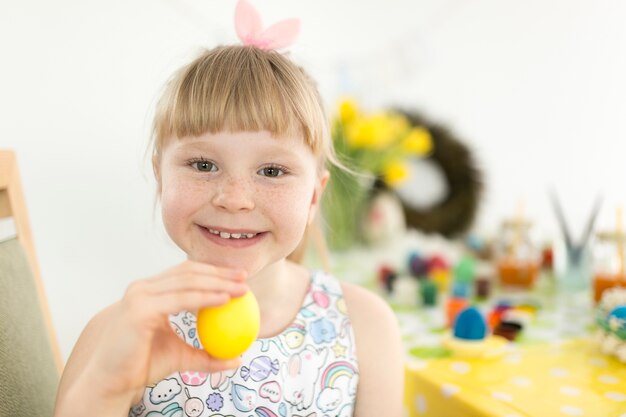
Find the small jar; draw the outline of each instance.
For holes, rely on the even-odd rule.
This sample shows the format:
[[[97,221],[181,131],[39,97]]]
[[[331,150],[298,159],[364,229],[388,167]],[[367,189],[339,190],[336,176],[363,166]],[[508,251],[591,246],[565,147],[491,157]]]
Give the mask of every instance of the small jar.
[[[626,257],[626,234],[614,232],[599,232],[596,236],[593,248],[593,296],[596,303],[601,299],[602,294],[606,289],[619,286],[626,287],[625,261]]]
[[[496,264],[499,280],[502,285],[530,288],[534,285],[539,272],[541,261],[540,252],[536,243],[536,239],[533,235],[533,229],[531,221],[520,219],[511,219],[503,222],[501,228],[495,248],[495,256]]]

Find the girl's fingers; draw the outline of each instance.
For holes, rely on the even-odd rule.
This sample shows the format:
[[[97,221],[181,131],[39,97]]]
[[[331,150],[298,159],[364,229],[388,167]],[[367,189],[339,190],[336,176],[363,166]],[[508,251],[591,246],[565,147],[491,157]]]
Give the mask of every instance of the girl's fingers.
[[[238,357],[230,360],[222,360],[214,358],[207,354],[204,350],[195,348],[187,344],[181,340],[181,343],[185,345],[181,347],[180,363],[178,363],[175,370],[193,369],[201,372],[210,373],[238,368],[241,364],[241,358]]]
[[[151,296],[149,308],[161,316],[165,314],[175,314],[184,311],[193,311],[207,307],[219,306],[227,303],[231,298],[230,294],[223,292],[206,291],[184,290],[152,297]]]
[[[247,275],[244,270],[238,270],[230,268],[218,267],[213,265],[192,261],[186,261],[168,270],[164,273],[154,278],[156,281],[174,275],[189,273],[194,274],[198,274],[206,276],[212,276],[237,281],[244,281]]]
[[[150,331],[150,329],[154,330],[162,326],[168,315],[176,314],[182,311],[195,311],[205,307],[218,306],[225,304],[231,299],[231,295],[223,291],[218,292],[213,291],[184,290],[165,293],[157,295],[144,295],[133,289],[131,295],[126,297],[121,301],[120,306],[124,312],[125,322],[131,324],[135,327]],[[246,291],[243,291],[235,296],[243,295]]]
[[[148,281],[149,288],[148,291],[152,294],[157,295],[170,292],[174,292],[183,290],[216,291],[227,292],[236,295],[246,291],[247,287],[244,283],[227,279],[199,274],[187,273],[189,274],[175,275],[165,277],[157,281]]]

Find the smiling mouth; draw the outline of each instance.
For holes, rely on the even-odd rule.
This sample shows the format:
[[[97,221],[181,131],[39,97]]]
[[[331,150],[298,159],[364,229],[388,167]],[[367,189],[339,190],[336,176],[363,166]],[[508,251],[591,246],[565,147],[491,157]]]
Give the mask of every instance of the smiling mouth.
[[[218,236],[225,239],[248,239],[253,238],[259,234],[257,233],[230,233],[210,228],[205,228],[212,234]]]

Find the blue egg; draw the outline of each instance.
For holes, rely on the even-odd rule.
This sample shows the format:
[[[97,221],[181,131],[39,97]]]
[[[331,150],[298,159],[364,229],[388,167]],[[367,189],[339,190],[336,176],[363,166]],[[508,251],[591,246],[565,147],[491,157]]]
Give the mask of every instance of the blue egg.
[[[622,320],[622,321],[626,322],[626,305],[622,305],[615,308],[609,313],[608,318],[609,320],[613,318],[614,319]]]
[[[454,323],[454,337],[465,340],[483,340],[487,334],[487,327],[485,319],[478,309],[474,307],[468,307],[459,313]]]

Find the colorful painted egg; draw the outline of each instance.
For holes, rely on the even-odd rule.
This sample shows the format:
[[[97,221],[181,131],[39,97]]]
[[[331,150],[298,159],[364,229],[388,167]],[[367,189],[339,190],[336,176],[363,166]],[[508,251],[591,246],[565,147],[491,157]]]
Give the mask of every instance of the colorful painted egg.
[[[468,307],[458,314],[454,323],[454,337],[465,340],[484,340],[487,334],[487,327],[485,319],[477,308],[473,307]]]

